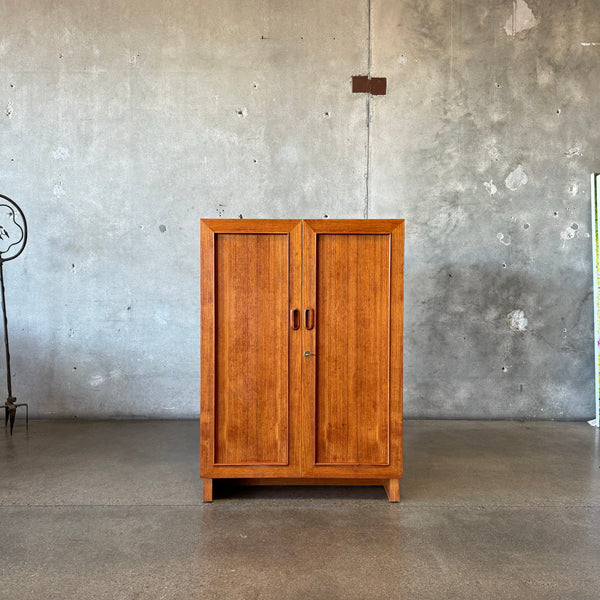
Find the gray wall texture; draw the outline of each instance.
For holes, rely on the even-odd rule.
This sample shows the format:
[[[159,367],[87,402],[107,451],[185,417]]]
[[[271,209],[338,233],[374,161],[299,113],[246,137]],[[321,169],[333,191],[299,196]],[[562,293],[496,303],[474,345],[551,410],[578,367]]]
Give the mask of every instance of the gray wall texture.
[[[600,23],[597,0],[59,0],[0,0],[0,191],[22,205],[30,224],[30,241],[22,257],[5,265],[16,396],[41,417],[196,417],[199,411],[199,218],[204,217],[291,218],[406,218],[405,413],[407,417],[584,419],[593,417],[593,316],[589,172],[600,169]],[[351,93],[351,76],[370,72],[388,79],[388,95],[371,97]]]

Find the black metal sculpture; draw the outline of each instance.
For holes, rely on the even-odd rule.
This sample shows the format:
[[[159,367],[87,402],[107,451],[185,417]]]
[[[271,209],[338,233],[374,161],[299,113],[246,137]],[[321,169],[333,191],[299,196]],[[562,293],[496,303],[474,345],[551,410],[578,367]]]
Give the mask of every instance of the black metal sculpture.
[[[26,406],[26,425],[28,428],[28,403],[18,403],[12,393],[12,388],[9,343],[3,267],[4,263],[15,258],[21,254],[27,242],[27,225],[25,217],[19,206],[9,198],[0,193],[0,287],[1,287],[5,345],[8,397],[5,405],[5,428],[10,420],[10,431],[12,436],[17,407]]]

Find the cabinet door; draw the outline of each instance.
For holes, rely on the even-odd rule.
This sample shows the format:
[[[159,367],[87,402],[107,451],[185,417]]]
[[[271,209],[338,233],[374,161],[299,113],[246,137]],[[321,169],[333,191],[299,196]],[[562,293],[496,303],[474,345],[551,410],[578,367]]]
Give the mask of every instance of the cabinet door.
[[[300,321],[301,277],[301,221],[281,220],[234,220],[217,219],[201,221],[201,476],[206,477],[231,477],[298,476],[300,471],[301,336]]]
[[[303,445],[302,471],[304,476],[341,477],[400,477],[402,472],[402,349],[404,222],[399,220],[331,221],[310,221],[304,221],[303,238],[303,353],[302,375]]]

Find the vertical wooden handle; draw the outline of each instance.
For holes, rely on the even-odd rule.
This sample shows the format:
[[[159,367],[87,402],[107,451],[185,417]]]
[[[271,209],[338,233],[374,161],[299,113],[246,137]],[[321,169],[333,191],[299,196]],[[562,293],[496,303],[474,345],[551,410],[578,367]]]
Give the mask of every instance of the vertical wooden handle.
[[[298,309],[292,309],[290,312],[290,325],[291,329],[296,330],[298,330],[300,326],[300,314]]]
[[[305,328],[308,330],[312,330],[314,326],[314,313],[313,309],[306,309],[305,312]]]

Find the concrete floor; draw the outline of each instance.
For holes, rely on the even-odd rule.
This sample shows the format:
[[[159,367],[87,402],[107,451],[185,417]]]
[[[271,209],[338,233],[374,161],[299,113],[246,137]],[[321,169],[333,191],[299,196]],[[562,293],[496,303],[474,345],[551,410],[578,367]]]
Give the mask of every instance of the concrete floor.
[[[203,505],[198,461],[199,423],[187,421],[137,422],[32,422],[28,434],[19,421],[12,438],[7,433],[0,444],[2,472],[0,484],[0,599],[184,599],[191,598],[240,600],[297,599],[522,599],[598,600],[600,587],[600,469],[598,430],[584,423],[520,422],[412,421],[405,422],[405,468],[400,504],[388,504],[383,488],[216,488],[216,502]]]

